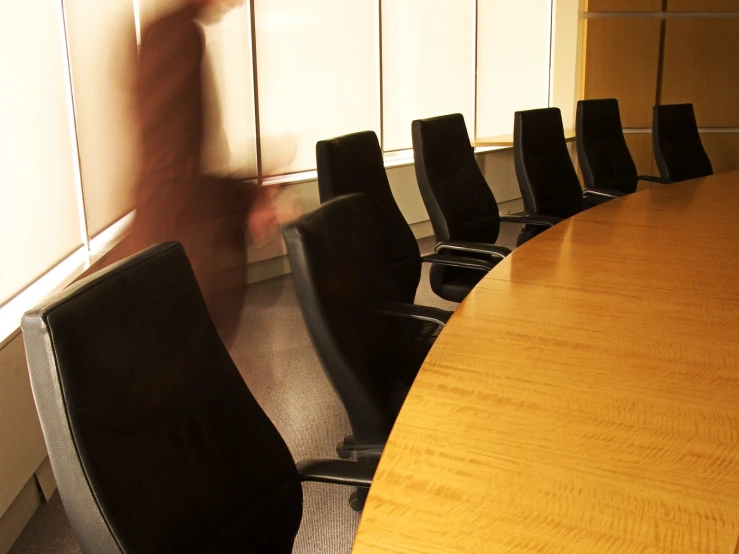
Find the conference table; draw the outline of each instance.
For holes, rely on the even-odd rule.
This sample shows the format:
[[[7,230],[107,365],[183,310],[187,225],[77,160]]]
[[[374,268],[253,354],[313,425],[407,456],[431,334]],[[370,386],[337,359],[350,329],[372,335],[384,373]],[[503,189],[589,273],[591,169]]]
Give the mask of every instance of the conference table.
[[[739,552],[739,171],[646,190],[597,206],[560,223],[515,250],[479,283],[457,310],[436,341],[412,387],[383,452],[357,532],[353,553],[522,553]]]

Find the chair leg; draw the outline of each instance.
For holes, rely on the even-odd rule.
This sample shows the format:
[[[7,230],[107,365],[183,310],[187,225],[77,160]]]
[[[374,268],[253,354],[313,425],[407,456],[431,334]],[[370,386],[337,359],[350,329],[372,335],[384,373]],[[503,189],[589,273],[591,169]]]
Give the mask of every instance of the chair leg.
[[[339,458],[344,459],[350,459],[356,450],[356,444],[353,435],[347,435],[341,443],[338,444],[336,448],[336,452]]]

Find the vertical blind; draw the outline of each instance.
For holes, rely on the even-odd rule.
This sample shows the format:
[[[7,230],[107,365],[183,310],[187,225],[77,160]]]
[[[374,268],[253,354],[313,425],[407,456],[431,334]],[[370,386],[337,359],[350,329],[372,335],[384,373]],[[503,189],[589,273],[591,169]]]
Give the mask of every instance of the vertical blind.
[[[579,16],[580,0],[556,0],[556,8],[552,16],[552,51],[550,60],[551,68],[550,97],[550,105],[560,107],[565,130],[575,129],[575,104],[573,99],[577,98],[580,85],[579,74],[580,61],[578,57],[578,47],[579,27],[581,23]]]
[[[410,126],[414,119],[458,112],[463,114],[471,132],[474,115],[475,37],[475,0],[383,0],[382,7],[383,147],[387,151],[411,148]]]
[[[203,171],[216,174],[237,174],[243,177],[257,176],[256,123],[252,59],[251,54],[251,31],[249,6],[244,4],[217,20],[204,24],[205,48],[204,70],[212,77],[204,79],[204,108]]]
[[[130,92],[136,61],[136,35],[134,13],[131,0],[64,0],[69,48],[69,57],[74,95],[77,138],[80,154],[80,169],[89,236],[94,236],[133,208],[130,191],[135,178],[137,157],[133,98]]]
[[[69,80],[66,68],[65,39],[59,23],[62,5],[42,0],[25,0],[7,3],[3,15],[5,23],[0,38],[1,61],[0,88],[2,95],[0,114],[2,145],[0,149],[0,170],[2,177],[2,200],[0,204],[0,306],[83,243],[80,231],[74,156],[75,148],[70,130],[68,98]]]
[[[211,172],[254,176],[277,175],[315,169],[315,141],[346,133],[371,129],[382,138],[385,151],[410,148],[410,123],[413,119],[460,111],[477,137],[511,133],[514,110],[548,106],[552,99],[571,115],[575,96],[578,0],[257,0],[248,0],[218,21],[202,21],[207,55],[203,68],[212,76],[212,85],[205,92],[204,165]],[[135,73],[136,41],[142,26],[183,4],[183,0],[26,0],[7,3],[2,37],[1,163],[3,200],[0,204],[0,306],[131,210],[132,188],[136,180],[137,141],[131,81]]]
[[[550,58],[550,32],[551,0],[478,0],[477,67],[477,136],[484,137],[511,134],[513,129],[513,115],[515,111],[547,107],[549,102]]]
[[[377,99],[377,79],[378,49],[376,0],[256,0],[255,7],[257,74],[262,164],[264,174],[269,175],[315,169],[315,141],[354,131],[370,129],[379,133],[379,107]]]

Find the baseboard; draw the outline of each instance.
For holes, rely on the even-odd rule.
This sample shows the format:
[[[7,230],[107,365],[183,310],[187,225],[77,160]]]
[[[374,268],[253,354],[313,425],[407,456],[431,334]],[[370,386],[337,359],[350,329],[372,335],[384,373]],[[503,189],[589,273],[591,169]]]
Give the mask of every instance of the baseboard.
[[[0,518],[0,554],[7,554],[30,520],[36,510],[41,504],[42,498],[39,492],[35,476],[34,475],[24,486],[21,491],[5,512]]]
[[[524,213],[524,207],[522,198],[518,198],[505,202],[499,204],[499,212],[501,215],[520,214]]]
[[[248,283],[253,283],[288,274],[291,272],[289,262],[287,255],[283,255],[255,262],[249,264],[247,278]],[[429,221],[423,221],[410,225],[416,239],[418,239],[433,235],[433,230]]]
[[[426,237],[433,236],[434,233],[430,220],[418,222],[410,225],[411,231],[412,229],[414,235],[417,240]]]
[[[248,267],[248,283],[252,283],[261,281],[288,274],[291,272],[288,258],[285,254],[271,258],[250,263]],[[416,239],[421,239],[426,237],[433,236],[433,229],[430,221],[426,220],[409,225]],[[504,215],[522,213],[524,208],[522,199],[518,198],[505,202],[499,203],[499,212]]]
[[[56,490],[57,488],[54,476],[52,470],[49,458],[47,456],[36,471],[35,475],[42,493],[46,501],[48,501]]]

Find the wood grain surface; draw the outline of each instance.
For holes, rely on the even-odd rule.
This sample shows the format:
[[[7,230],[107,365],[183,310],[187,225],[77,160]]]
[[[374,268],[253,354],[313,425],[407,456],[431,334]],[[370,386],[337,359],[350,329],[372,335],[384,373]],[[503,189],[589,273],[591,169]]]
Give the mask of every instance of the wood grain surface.
[[[658,12],[662,11],[662,0],[587,0],[586,3],[585,11],[596,12]]]
[[[681,11],[704,12],[734,12],[739,11],[739,2],[736,0],[667,0],[667,11]]]
[[[739,18],[682,19],[666,21],[664,60],[660,104],[693,103],[698,127],[739,127],[739,111],[736,106],[739,101],[739,74],[736,70],[736,61],[739,54]]]
[[[739,534],[739,227],[735,224],[739,201],[739,171],[635,193],[596,207],[555,226],[515,251],[482,280],[455,312],[426,360],[401,411],[383,455],[358,530],[353,553],[527,553],[734,552]]]
[[[623,127],[651,128],[652,109],[656,99],[659,67],[660,35],[661,22],[657,19],[625,19],[616,18],[612,19],[587,19],[586,26],[583,98],[618,98],[622,123]]]

